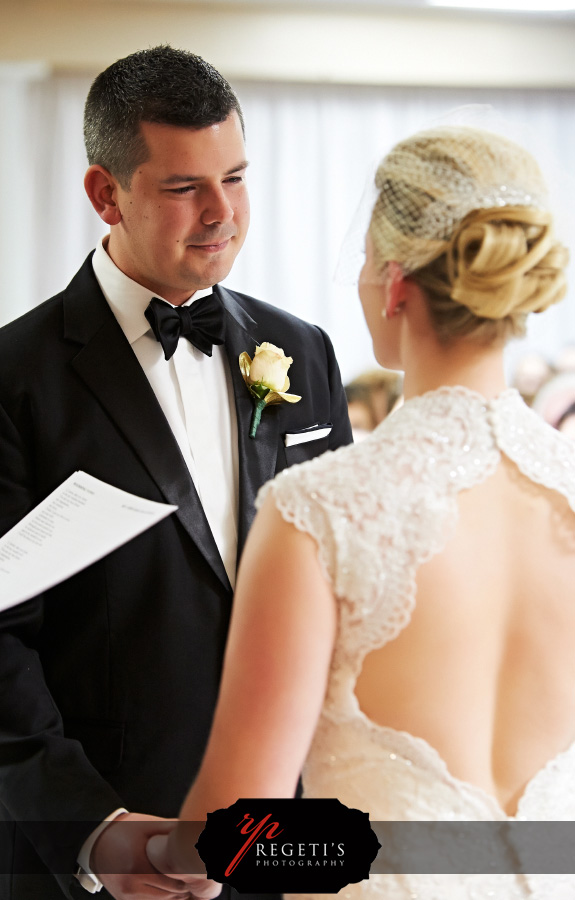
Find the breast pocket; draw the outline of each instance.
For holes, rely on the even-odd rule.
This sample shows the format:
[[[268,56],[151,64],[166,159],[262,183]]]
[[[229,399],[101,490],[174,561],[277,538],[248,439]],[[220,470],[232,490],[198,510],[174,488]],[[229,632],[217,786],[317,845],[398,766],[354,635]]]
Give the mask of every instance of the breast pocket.
[[[293,445],[285,448],[287,466],[289,466],[300,463],[320,455],[329,449],[329,437],[323,437],[315,440]]]

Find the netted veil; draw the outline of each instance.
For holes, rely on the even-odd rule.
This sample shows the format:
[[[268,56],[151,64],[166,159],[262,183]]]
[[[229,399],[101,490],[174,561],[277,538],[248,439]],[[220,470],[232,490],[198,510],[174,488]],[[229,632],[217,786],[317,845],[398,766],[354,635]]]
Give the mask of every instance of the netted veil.
[[[533,156],[513,141],[497,133],[465,125],[451,124],[430,128],[400,142],[386,155],[377,168],[373,184],[369,233],[373,246],[377,272],[382,274],[387,261],[397,261],[408,276],[445,254],[453,301],[462,303],[479,316],[499,319],[520,306],[523,312],[544,309],[565,294],[565,282],[556,273],[557,265],[564,266],[564,255],[559,259],[545,183],[538,165]],[[536,287],[531,293],[525,289],[525,274],[539,265],[540,270]],[[548,266],[554,275],[548,279],[550,290],[545,290],[545,270]],[[365,225],[365,208],[369,200],[364,197],[362,217]],[[352,256],[348,246],[347,261]],[[485,281],[485,269],[490,281]]]

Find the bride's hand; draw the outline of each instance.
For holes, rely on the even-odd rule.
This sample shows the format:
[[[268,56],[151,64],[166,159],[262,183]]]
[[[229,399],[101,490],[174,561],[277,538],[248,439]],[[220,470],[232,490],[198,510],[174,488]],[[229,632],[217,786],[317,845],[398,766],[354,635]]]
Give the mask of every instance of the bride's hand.
[[[148,840],[146,847],[146,854],[149,860],[156,869],[166,875],[170,872],[176,872],[180,867],[175,861],[173,857],[174,842],[169,840],[169,835],[155,835]],[[179,871],[173,877],[190,886],[190,896],[196,900],[212,900],[221,894],[222,887],[220,883],[208,879],[206,875],[198,874],[186,874]]]

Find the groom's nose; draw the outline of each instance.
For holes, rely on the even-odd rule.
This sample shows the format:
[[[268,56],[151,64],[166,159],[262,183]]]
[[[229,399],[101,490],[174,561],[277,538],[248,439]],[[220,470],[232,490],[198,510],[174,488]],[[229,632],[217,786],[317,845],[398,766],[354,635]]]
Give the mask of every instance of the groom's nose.
[[[219,223],[227,223],[232,221],[234,217],[234,209],[222,185],[212,186],[206,191],[204,201],[204,207],[201,216],[201,220],[204,225],[211,225]]]

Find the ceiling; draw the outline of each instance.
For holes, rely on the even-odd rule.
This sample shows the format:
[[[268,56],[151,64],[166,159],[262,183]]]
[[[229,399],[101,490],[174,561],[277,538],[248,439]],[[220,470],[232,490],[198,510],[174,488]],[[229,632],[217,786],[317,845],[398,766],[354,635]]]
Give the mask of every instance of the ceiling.
[[[575,2],[573,10],[560,12],[541,11],[533,12],[508,10],[504,11],[489,9],[466,9],[431,6],[428,0],[175,0],[184,4],[234,7],[238,6],[264,9],[268,8],[305,8],[309,10],[336,10],[348,12],[373,11],[379,10],[399,13],[425,11],[437,14],[490,17],[518,17],[536,22],[545,20],[549,21],[566,20],[575,22]],[[174,2],[174,0],[148,0],[149,3]],[[133,2],[133,0],[120,0],[120,2]]]

